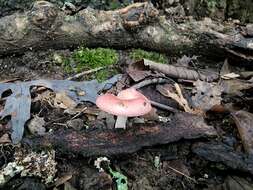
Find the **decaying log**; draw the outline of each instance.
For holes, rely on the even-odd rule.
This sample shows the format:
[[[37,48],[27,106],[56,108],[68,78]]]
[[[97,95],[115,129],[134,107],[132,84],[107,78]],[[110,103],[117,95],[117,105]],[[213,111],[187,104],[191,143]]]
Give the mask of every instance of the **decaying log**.
[[[72,154],[81,155],[85,157],[98,156],[111,156],[121,154],[127,154],[135,152],[144,147],[173,142],[183,139],[194,139],[202,137],[211,137],[216,135],[216,130],[211,126],[206,125],[203,118],[200,116],[193,115],[186,113],[177,113],[170,122],[163,125],[156,124],[156,125],[137,126],[121,131],[113,129],[98,130],[92,129],[85,132],[62,129],[51,134],[42,137],[24,138],[23,143],[27,144],[34,148],[44,148],[51,147],[64,154]]]
[[[241,52],[237,53],[234,48],[244,51],[246,47],[248,53],[253,50],[251,38],[246,38],[236,31],[233,25],[229,24],[223,25],[215,23],[207,19],[203,21],[196,21],[189,19],[181,23],[177,23],[174,21],[168,21],[163,17],[159,16],[158,10],[154,8],[151,3],[139,3],[133,4],[125,8],[113,11],[101,11],[88,8],[80,11],[73,15],[68,15],[63,11],[47,1],[37,1],[31,10],[26,12],[14,14],[0,18],[0,55],[16,53],[21,53],[25,51],[34,49],[63,48],[75,47],[81,45],[88,47],[94,47],[99,46],[119,49],[132,48],[140,48],[153,50],[170,54],[187,54],[194,53],[198,55],[203,54],[211,56],[215,58],[225,56],[224,52],[229,52],[240,57],[243,56],[247,59],[253,60],[253,56],[248,56]]]
[[[196,143],[193,147],[193,152],[197,154],[198,156],[202,157],[207,160],[210,161],[224,164],[224,165],[235,170],[239,170],[244,172],[248,172],[252,174],[253,174],[253,156],[239,152],[235,150],[231,147],[225,144],[221,143]]]

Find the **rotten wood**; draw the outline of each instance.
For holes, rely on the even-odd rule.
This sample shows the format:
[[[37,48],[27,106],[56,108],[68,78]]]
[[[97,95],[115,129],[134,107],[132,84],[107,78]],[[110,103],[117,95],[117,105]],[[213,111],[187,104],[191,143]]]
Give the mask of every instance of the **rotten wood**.
[[[41,137],[23,138],[23,143],[27,144],[36,149],[39,148],[44,148],[51,147],[64,154],[79,154],[85,157],[98,156],[110,156],[122,154],[129,154],[137,151],[144,147],[161,144],[165,144],[177,141],[181,139],[194,139],[202,137],[211,137],[216,135],[216,130],[211,126],[205,124],[203,117],[193,115],[186,113],[178,113],[173,116],[171,121],[165,124],[155,124],[143,126],[135,126],[125,130],[106,129],[102,130],[91,129],[87,131],[80,131],[66,130],[62,129],[51,134]]]
[[[253,157],[252,155],[248,155],[238,151],[236,151],[231,147],[225,144],[216,142],[214,143],[196,143],[192,148],[193,152],[197,154],[199,156],[209,161],[220,163],[221,163],[232,169],[250,173],[253,174]]]
[[[253,48],[251,46],[252,38],[247,38],[236,31],[236,27],[232,24],[221,25],[207,19],[200,21],[196,21],[191,19],[187,19],[183,22],[177,23],[174,21],[167,21],[164,17],[160,16],[158,10],[154,8],[151,3],[136,3],[125,8],[113,11],[101,11],[88,8],[80,11],[73,15],[66,15],[66,13],[52,3],[45,1],[36,1],[33,6],[29,11],[15,13],[11,15],[0,18],[0,55],[16,53],[22,53],[28,50],[40,49],[39,50],[51,48],[60,49],[84,45],[87,47],[109,47],[118,49],[133,48],[140,48],[153,50],[170,54],[187,54],[194,53],[199,55],[203,54],[214,58],[226,56],[226,52],[246,59],[252,61],[253,57],[247,54],[252,52]]]

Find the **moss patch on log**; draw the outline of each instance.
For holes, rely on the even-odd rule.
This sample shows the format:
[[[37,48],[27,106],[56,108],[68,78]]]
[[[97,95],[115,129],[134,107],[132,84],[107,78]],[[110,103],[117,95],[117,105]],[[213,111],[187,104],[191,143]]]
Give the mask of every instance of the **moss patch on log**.
[[[167,59],[165,55],[154,52],[151,52],[145,51],[141,49],[135,49],[133,50],[132,50],[130,54],[130,58],[136,60],[144,59],[148,59],[156,62],[162,63],[166,63],[167,61]]]
[[[96,79],[99,81],[103,81],[109,78],[109,77],[118,73],[116,68],[114,67],[115,68],[110,67],[112,65],[117,63],[118,61],[118,54],[115,50],[106,48],[99,48],[91,49],[83,47],[79,48],[73,52],[69,56],[63,55],[54,55],[53,58],[55,62],[62,66],[65,72],[69,74],[78,73],[87,70],[94,69],[100,67],[108,66],[108,68],[98,71],[89,76],[89,79]]]

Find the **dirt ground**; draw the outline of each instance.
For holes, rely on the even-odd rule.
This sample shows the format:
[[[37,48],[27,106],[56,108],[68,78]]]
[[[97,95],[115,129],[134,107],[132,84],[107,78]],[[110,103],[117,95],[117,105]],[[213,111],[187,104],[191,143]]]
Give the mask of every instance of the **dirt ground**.
[[[12,145],[10,139],[11,129],[9,116],[0,119],[0,173],[11,162],[23,162],[24,167],[31,163],[28,172],[32,175],[19,173],[5,179],[6,183],[2,186],[0,176],[0,189],[17,190],[43,190],[47,189],[60,190],[113,190],[126,190],[123,185],[127,183],[110,170],[116,171],[127,178],[128,190],[249,190],[253,189],[253,158],[252,154],[253,144],[251,139],[252,135],[253,116],[251,114],[253,110],[253,104],[252,65],[243,65],[234,64],[233,60],[229,59],[230,66],[229,71],[240,74],[240,78],[233,84],[225,83],[229,86],[221,86],[227,93],[217,95],[222,105],[217,108],[208,110],[203,117],[203,125],[212,126],[217,134],[213,135],[209,134],[193,136],[188,130],[175,132],[180,138],[169,143],[159,143],[159,139],[154,140],[154,146],[148,146],[144,144],[136,151],[127,150],[123,147],[117,150],[128,153],[107,156],[111,163],[105,162],[100,163],[104,171],[100,172],[94,165],[97,155],[87,157],[81,149],[79,154],[69,151],[68,147],[59,143],[55,146],[51,145],[51,139],[41,137],[41,145],[30,143],[29,138],[33,139],[35,135],[28,126],[30,121],[36,117],[43,118],[44,122],[42,132],[48,135],[63,129],[83,134],[87,132],[91,134],[113,128],[114,117],[102,114],[94,104],[86,102],[77,106],[78,110],[84,110],[85,115],[81,112],[69,113],[66,108],[54,106],[55,92],[42,88],[31,88],[31,119],[25,124],[24,139],[20,145]],[[53,55],[60,55],[68,58],[76,49],[66,49],[64,50],[28,51],[23,54],[0,57],[0,85],[6,82],[29,81],[39,79],[51,79],[64,80],[71,76],[74,76],[77,72],[66,70],[66,66]],[[107,79],[117,74],[123,74],[124,82],[120,81],[109,91],[114,92],[121,88],[125,88],[136,84],[127,73],[130,64],[134,62],[130,55],[131,50],[116,50],[118,57],[117,64],[105,69],[110,71]],[[169,124],[177,114],[157,107],[157,112],[147,118],[129,118],[129,124],[133,127],[144,125],[174,127]],[[178,102],[167,97],[158,92],[156,83],[145,86],[141,90],[146,96],[154,101],[173,107],[177,110],[184,111]],[[227,60],[212,61],[197,57],[198,61],[189,61],[196,70],[207,69],[210,73],[221,71]],[[48,157],[44,156],[41,163],[42,168],[37,167],[35,158],[27,162],[23,158],[33,152],[42,152],[52,151],[52,160]],[[191,80],[179,80],[183,93],[190,105],[194,105],[191,101],[194,86]],[[6,98],[14,92],[5,91],[0,98],[0,115],[6,103]],[[80,81],[89,80],[96,78],[95,72],[76,79]],[[178,64],[179,58],[165,55],[166,62]],[[55,178],[48,183],[45,182],[51,171]],[[216,7],[215,11],[222,12],[222,19],[225,14],[223,9]],[[159,76],[160,72],[152,72],[151,78]],[[63,140],[64,136],[52,138],[58,142]],[[2,14],[5,15],[9,11],[8,6]],[[215,95],[211,94],[208,98],[212,101]],[[196,12],[202,16],[208,13]],[[233,76],[229,75],[229,79],[234,80]],[[247,134],[241,128],[246,128]],[[38,170],[42,173],[32,173]],[[204,91],[199,95],[206,95]],[[37,128],[36,133],[40,132]],[[47,142],[50,146],[46,146]],[[7,176],[6,172],[3,176]]]

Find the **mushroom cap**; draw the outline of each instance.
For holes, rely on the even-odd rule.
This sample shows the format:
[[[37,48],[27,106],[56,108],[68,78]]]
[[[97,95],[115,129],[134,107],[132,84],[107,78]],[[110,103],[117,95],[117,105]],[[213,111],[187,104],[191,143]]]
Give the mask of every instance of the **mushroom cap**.
[[[117,96],[108,93],[103,95],[99,96],[96,101],[96,105],[102,110],[111,114],[119,116],[133,117],[138,116],[144,115],[151,111],[152,108],[150,102],[144,95],[137,91],[133,88],[129,88],[120,92]]]

